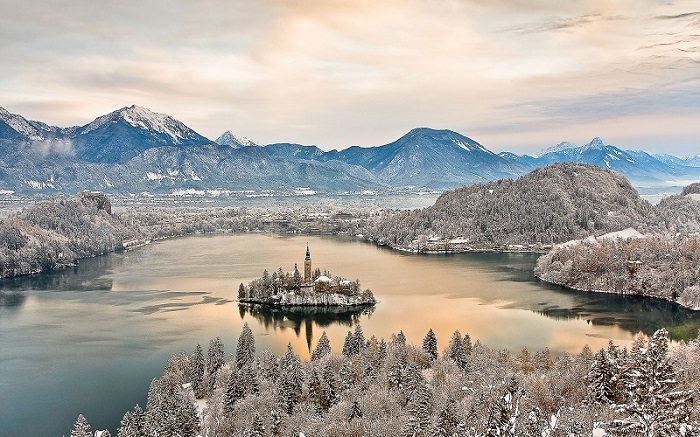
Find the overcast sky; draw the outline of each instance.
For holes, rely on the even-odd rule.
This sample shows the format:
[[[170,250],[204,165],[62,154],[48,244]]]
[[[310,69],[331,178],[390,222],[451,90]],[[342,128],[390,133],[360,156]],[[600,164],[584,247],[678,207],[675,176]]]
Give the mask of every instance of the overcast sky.
[[[533,152],[566,140],[582,145],[597,135],[617,147],[683,154],[700,154],[700,7],[698,1],[596,0],[347,0],[252,1],[226,0],[104,0],[96,1],[0,0],[0,105],[11,112],[59,126],[81,125],[131,103],[169,114],[213,140],[227,129],[263,144],[282,141],[316,145],[326,150],[354,145],[372,146],[390,143],[413,128],[421,126],[456,130],[494,151]]]

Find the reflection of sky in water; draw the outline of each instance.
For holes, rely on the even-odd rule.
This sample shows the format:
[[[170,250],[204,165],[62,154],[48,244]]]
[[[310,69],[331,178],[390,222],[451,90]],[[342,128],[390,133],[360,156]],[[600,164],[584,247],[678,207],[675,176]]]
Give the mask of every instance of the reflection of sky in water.
[[[531,273],[536,256],[512,254],[472,254],[421,256],[401,254],[354,241],[315,237],[274,237],[252,234],[185,238],[157,243],[132,252],[81,261],[80,268],[0,282],[0,435],[12,434],[21,426],[24,434],[66,434],[78,413],[84,412],[94,427],[109,426],[114,435],[123,411],[144,402],[149,380],[160,373],[168,355],[181,350],[190,353],[198,341],[206,349],[211,338],[220,336],[231,354],[244,321],[249,323],[256,337],[258,350],[269,349],[281,354],[289,342],[304,360],[324,329],[336,351],[341,349],[346,333],[359,318],[366,336],[388,337],[402,329],[411,343],[419,344],[429,327],[435,331],[442,349],[456,328],[493,348],[519,349],[523,346],[577,352],[587,343],[594,349],[606,345],[609,338],[628,346],[637,330],[649,332],[661,326],[671,327],[671,333],[697,333],[698,315],[658,301],[566,291],[534,281]],[[235,301],[238,285],[260,276],[264,268],[292,270],[294,263],[302,263],[307,240],[310,244],[314,266],[351,279],[359,278],[364,288],[371,288],[380,302],[371,314],[334,314],[303,311],[291,313],[243,311]],[[44,419],[37,421],[35,411],[48,411]]]

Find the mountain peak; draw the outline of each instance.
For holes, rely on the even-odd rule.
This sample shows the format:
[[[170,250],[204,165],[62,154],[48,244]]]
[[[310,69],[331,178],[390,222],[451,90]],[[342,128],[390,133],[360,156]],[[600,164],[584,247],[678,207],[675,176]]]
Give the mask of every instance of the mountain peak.
[[[76,129],[72,135],[78,156],[92,162],[125,162],[149,148],[161,146],[186,146],[212,144],[210,141],[171,116],[166,114],[156,113],[146,108],[134,105],[121,108],[110,113],[99,117],[87,125]]]
[[[55,136],[55,131],[58,129],[39,122],[28,120],[21,115],[12,113],[0,106],[0,121],[2,121],[18,134],[30,140],[44,140],[48,137]]]
[[[258,145],[251,140],[244,136],[238,135],[234,133],[229,130],[227,130],[215,140],[216,143],[222,145],[227,145],[233,148],[249,147]]]
[[[535,158],[540,157],[549,153],[553,153],[560,152],[566,150],[577,148],[578,146],[572,142],[562,141],[556,145],[547,148],[534,155]]]
[[[80,133],[86,134],[104,127],[112,123],[116,123],[122,121],[134,128],[166,137],[173,144],[182,144],[190,140],[200,139],[200,136],[181,122],[169,115],[160,113],[155,113],[147,108],[135,105],[132,105],[121,108],[106,115],[99,117],[84,127]]]
[[[600,137],[596,137],[583,147],[590,149],[602,149],[608,146]]]

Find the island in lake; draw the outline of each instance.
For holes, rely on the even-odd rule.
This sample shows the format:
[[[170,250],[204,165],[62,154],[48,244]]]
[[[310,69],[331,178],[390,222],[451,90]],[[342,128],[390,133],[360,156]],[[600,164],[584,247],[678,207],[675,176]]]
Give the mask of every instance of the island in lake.
[[[284,272],[281,267],[271,274],[265,269],[261,278],[251,281],[247,288],[242,282],[239,287],[238,296],[239,302],[256,304],[286,306],[359,306],[374,305],[378,303],[369,289],[362,290],[358,280],[352,281],[339,277],[333,277],[327,270],[322,274],[319,267],[312,271],[312,263],[308,243],[304,263],[304,271],[303,278],[295,262],[293,272]]]

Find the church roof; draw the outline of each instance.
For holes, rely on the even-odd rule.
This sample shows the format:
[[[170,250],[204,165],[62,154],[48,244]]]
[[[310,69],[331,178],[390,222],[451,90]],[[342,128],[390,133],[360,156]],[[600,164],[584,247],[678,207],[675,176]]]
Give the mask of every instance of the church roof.
[[[321,275],[314,281],[317,282],[324,282],[328,283],[332,282],[332,279],[327,276],[323,275]]]

